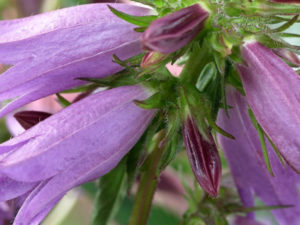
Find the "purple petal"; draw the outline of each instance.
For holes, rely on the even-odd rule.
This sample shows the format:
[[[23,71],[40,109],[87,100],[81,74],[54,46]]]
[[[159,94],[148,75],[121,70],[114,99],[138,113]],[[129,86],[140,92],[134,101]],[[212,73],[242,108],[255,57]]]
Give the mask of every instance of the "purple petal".
[[[252,190],[267,205],[292,205],[292,208],[273,210],[272,212],[278,221],[283,224],[298,225],[300,220],[300,199],[297,187],[299,179],[297,175],[292,169],[287,166],[284,169],[272,148],[268,144],[268,154],[275,177],[272,177],[267,170],[263,157],[258,136],[256,131],[251,122],[248,115],[248,106],[245,98],[237,92],[233,90],[228,90],[228,104],[234,108],[229,109],[229,119],[224,111],[220,111],[217,122],[223,128],[235,137],[235,140],[229,139],[222,135],[218,135],[218,139],[227,159],[235,182],[238,188],[239,193],[247,206],[253,205],[252,194]]]
[[[106,4],[91,4],[59,10],[52,12],[17,20],[0,22],[0,28],[3,33],[0,36],[0,62],[15,65],[0,76],[0,100],[18,97],[15,101],[6,106],[0,113],[1,116],[27,103],[60,91],[80,85],[86,83],[75,78],[84,77],[104,77],[120,71],[123,68],[117,64],[112,62],[113,53],[122,59],[126,59],[135,55],[141,52],[139,40],[140,34],[133,30],[134,26],[118,18],[111,13]],[[135,15],[143,15],[149,13],[148,9],[130,5],[122,4],[112,4],[117,9]]]
[[[88,158],[85,160],[97,160],[113,160],[109,158],[114,154],[125,154],[129,149],[123,149],[128,141],[133,141],[130,137],[135,137],[141,133],[134,133],[145,127],[155,112],[144,110],[136,106],[132,101],[135,99],[145,99],[148,95],[145,90],[138,86],[127,86],[104,91],[91,95],[80,101],[75,103],[63,110],[36,125],[19,136],[0,145],[0,149],[12,145],[29,140],[26,144],[7,153],[4,157],[0,158],[0,171],[10,177],[16,180],[30,182],[43,180],[63,171],[79,159]],[[118,157],[117,158],[112,162],[117,163]]]
[[[0,202],[3,201],[5,201],[13,199],[22,195],[34,188],[35,185],[36,187],[36,183],[30,183],[20,182],[16,181],[4,176],[0,175]]]
[[[24,202],[22,206],[18,212],[17,216],[14,221],[13,225],[26,225],[24,224],[33,225],[39,225],[45,217],[58,202],[63,196],[63,195],[51,202],[34,217],[35,218],[29,219],[23,219],[22,216],[24,216],[24,212],[26,209],[28,204],[35,196],[45,185],[48,182],[46,181],[44,182],[43,182],[32,191],[28,196]],[[27,214],[25,217],[28,218]]]
[[[299,134],[300,122],[300,76],[269,49],[256,42],[244,44],[242,51],[242,56],[247,65],[238,67],[249,104],[261,126],[277,147],[287,163],[297,171],[300,172],[300,138]]]

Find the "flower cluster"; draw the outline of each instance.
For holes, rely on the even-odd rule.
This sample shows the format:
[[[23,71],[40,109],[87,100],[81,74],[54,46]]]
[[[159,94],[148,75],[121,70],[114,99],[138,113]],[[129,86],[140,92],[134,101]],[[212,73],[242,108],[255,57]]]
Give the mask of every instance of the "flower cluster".
[[[29,103],[47,96],[65,91],[81,93],[73,103],[67,102],[67,107],[54,114],[32,111],[16,112],[15,117],[26,130],[21,134],[0,144],[0,225],[11,219],[15,209],[8,207],[7,200],[22,199],[22,203],[12,224],[17,225],[39,224],[55,205],[70,189],[107,174],[124,159],[130,158],[129,150],[135,155],[128,163],[128,171],[133,167],[133,180],[140,171],[141,177],[135,203],[144,206],[134,205],[130,225],[145,225],[159,175],[184,146],[194,175],[198,183],[207,194],[202,199],[203,206],[195,207],[199,210],[210,204],[205,210],[211,210],[209,216],[197,211],[185,217],[184,224],[190,224],[192,215],[199,215],[195,221],[213,224],[227,224],[226,216],[230,213],[247,212],[247,217],[237,216],[233,224],[259,224],[250,209],[255,210],[255,196],[259,197],[271,211],[280,225],[297,225],[300,220],[300,197],[298,191],[300,167],[300,100],[299,54],[300,48],[283,41],[282,36],[299,37],[299,34],[288,34],[283,32],[298,20],[300,7],[297,1],[209,1],[181,3],[175,6],[166,0],[160,3],[144,0],[153,9],[129,4],[88,4],[59,10],[25,18],[0,22],[0,63],[11,66],[0,77],[0,99],[3,103],[0,113],[1,117]],[[231,211],[232,202],[229,198],[223,201],[221,151],[225,154],[241,202],[236,205],[236,211]],[[179,77],[173,76],[166,67],[170,63],[180,62],[183,66]],[[217,214],[213,207],[217,207],[219,193],[223,208]],[[138,172],[138,164],[144,165]]]

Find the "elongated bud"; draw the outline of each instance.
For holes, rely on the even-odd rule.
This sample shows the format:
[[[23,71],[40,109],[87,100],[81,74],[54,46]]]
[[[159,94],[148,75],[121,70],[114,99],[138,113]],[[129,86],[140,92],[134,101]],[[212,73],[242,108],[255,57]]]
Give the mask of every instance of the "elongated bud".
[[[142,35],[142,45],[145,50],[155,51],[166,54],[171,53],[183,47],[195,38],[195,37],[203,27],[205,21],[209,14],[199,4],[195,4],[191,6],[165,16],[158,19],[153,22]]]
[[[42,121],[51,116],[52,114],[46,112],[36,111],[22,111],[15,113],[14,116],[16,119],[25,130],[26,128],[26,130],[32,127],[41,121]]]
[[[182,127],[184,139],[188,156],[192,169],[197,181],[200,185],[207,193],[213,197],[217,196],[219,191],[221,174],[221,163],[217,148],[211,135],[211,134],[208,135],[210,140],[209,142],[204,139],[202,135],[201,135],[195,122],[192,118],[188,117],[186,121]]]

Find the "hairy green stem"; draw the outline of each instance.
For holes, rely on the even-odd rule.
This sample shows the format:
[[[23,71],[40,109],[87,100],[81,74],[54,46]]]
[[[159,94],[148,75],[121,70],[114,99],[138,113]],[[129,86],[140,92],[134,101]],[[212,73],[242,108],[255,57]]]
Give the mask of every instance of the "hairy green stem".
[[[134,203],[130,218],[129,225],[146,225],[148,220],[149,215],[152,204],[152,200],[155,192],[159,177],[160,173],[160,160],[163,153],[166,147],[161,147],[161,143],[165,135],[165,131],[161,131],[158,135],[156,140],[156,144],[152,152],[147,159],[145,163],[145,167],[142,171],[138,189]]]

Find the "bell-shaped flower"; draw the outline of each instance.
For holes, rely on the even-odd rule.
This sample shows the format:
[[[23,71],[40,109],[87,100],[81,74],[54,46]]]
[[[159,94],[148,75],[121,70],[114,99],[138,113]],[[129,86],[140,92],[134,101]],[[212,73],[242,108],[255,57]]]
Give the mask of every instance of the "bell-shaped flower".
[[[14,98],[16,99],[0,111],[1,116],[23,105],[46,96],[74,87],[85,84],[86,83],[78,79],[82,77],[94,77],[101,78],[115,73],[123,69],[121,66],[113,62],[112,56],[116,55],[121,59],[127,59],[141,52],[140,41],[139,42],[140,34],[134,31],[134,26],[116,17],[105,4],[88,4],[64,9],[16,20],[0,21],[0,64],[14,65],[0,76],[0,101]],[[127,4],[111,4],[111,6],[126,13],[139,16],[147,14],[150,10],[144,8]]]
[[[126,86],[103,91],[91,95],[73,104],[59,112],[42,121],[22,134],[0,145],[0,173],[4,181],[0,181],[1,190],[6,189],[6,198],[2,197],[1,201],[17,197],[33,189],[23,204],[15,220],[14,225],[39,223],[50,210],[68,190],[85,182],[98,178],[113,169],[128,151],[133,147],[145,130],[154,115],[155,110],[145,110],[136,106],[133,100],[145,100],[150,94],[145,89],[139,86]],[[15,184],[12,190],[8,190],[9,182]]]
[[[218,135],[219,143],[224,152],[238,191],[242,201],[246,207],[254,207],[254,193],[268,206],[291,206],[288,208],[272,210],[272,212],[279,223],[283,225],[298,225],[300,220],[300,198],[297,187],[299,184],[299,176],[287,165],[283,166],[271,146],[267,144],[267,149],[271,166],[274,176],[271,175],[267,169],[264,159],[259,138],[256,130],[252,124],[248,114],[248,103],[245,97],[242,96],[236,91],[230,88],[227,92],[228,103],[232,108],[228,109],[229,117],[224,110],[220,110],[217,121],[218,125],[234,136],[235,140],[230,139],[222,135]],[[277,121],[273,121],[275,124]]]
[[[150,51],[155,51],[166,54],[174,52],[179,49],[183,47],[187,44],[194,39],[204,26],[205,21],[210,14],[205,10],[198,4],[193,5],[188,7],[160,18],[151,23],[151,24],[142,35],[142,40],[143,48]]]
[[[182,129],[183,135],[188,157],[192,170],[196,179],[202,188],[211,196],[216,197],[218,194],[220,186],[221,172],[221,163],[218,151],[214,141],[211,135],[212,134],[208,134],[209,140],[206,140],[200,133],[196,123],[191,117],[188,117],[183,124]]]
[[[240,65],[238,68],[249,104],[257,120],[265,132],[273,142],[278,149],[282,156],[290,166],[300,173],[300,138],[299,134],[300,122],[300,78],[298,74],[284,62],[271,50],[257,42],[247,42],[242,48],[242,56],[246,65]]]

